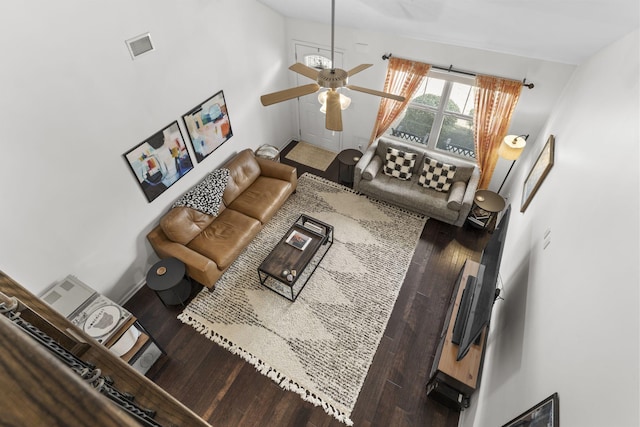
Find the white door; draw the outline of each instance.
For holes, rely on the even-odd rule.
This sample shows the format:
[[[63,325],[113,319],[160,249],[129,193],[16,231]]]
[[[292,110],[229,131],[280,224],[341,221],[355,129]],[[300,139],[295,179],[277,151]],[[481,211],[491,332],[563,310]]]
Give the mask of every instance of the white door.
[[[342,132],[336,132],[325,129],[325,115],[319,111],[321,104],[318,102],[317,93],[298,98],[298,116],[300,135],[300,140],[336,153],[340,152],[341,148]],[[330,49],[325,49],[299,44],[295,44],[296,61],[317,69],[330,67],[331,53]],[[335,68],[342,68],[342,53],[336,51],[334,54]],[[301,75],[297,75],[297,85],[302,85],[311,83],[310,79]]]

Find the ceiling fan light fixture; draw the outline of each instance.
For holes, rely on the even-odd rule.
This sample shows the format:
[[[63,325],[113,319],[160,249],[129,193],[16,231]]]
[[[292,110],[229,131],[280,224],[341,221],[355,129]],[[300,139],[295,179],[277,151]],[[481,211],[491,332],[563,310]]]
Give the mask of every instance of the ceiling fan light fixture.
[[[348,97],[342,94],[340,94],[340,99],[341,109],[344,110],[348,108],[350,106],[351,102],[351,98]]]
[[[326,103],[327,93],[327,91],[320,91],[318,94],[318,102],[323,105],[327,104]]]
[[[302,63],[297,62],[289,67],[289,69],[316,82],[314,83],[296,87],[267,94],[260,97],[261,103],[265,106],[318,92],[322,89],[326,89],[318,94],[318,100],[322,105],[320,111],[326,115],[326,129],[334,131],[342,131],[342,124],[341,111],[347,109],[351,102],[350,98],[341,94],[336,90],[344,88],[372,95],[404,102],[406,98],[398,95],[348,84],[349,78],[372,66],[372,64],[361,64],[347,71],[339,68],[334,68],[335,8],[335,0],[331,0],[331,68],[318,70]]]
[[[321,105],[320,112],[326,115],[327,101],[327,91],[323,91],[318,94],[318,100]],[[340,93],[339,96],[339,101],[341,110],[345,110],[349,107],[351,103],[351,99],[345,95]]]

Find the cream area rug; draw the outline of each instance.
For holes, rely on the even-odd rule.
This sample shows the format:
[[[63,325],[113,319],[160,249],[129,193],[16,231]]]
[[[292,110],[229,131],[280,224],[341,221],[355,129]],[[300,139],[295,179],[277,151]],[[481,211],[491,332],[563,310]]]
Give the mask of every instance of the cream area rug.
[[[299,141],[294,148],[290,150],[284,158],[300,163],[318,170],[325,171],[333,161],[337,155],[336,153],[332,152],[310,144],[303,141]]]
[[[350,416],[389,318],[426,219],[422,217],[356,194],[352,190],[311,174],[304,174],[299,178],[297,190],[218,281],[213,292],[205,289],[195,297],[178,317],[183,322],[191,325],[207,337],[247,361],[286,390],[293,391],[348,425],[353,425]],[[334,243],[295,301],[291,302],[260,284],[257,272],[259,265],[302,212],[334,226]]]

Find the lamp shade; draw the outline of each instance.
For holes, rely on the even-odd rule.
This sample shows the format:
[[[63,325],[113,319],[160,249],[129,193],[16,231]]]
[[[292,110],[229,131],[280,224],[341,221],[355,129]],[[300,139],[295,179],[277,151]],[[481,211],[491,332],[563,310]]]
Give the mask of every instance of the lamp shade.
[[[517,160],[521,154],[526,145],[526,140],[520,136],[512,135],[507,135],[504,139],[498,150],[498,154],[499,156],[508,160]]]
[[[323,91],[318,94],[318,101],[320,102],[321,106],[320,110],[322,113],[326,113],[327,103],[327,95],[328,91]],[[339,94],[339,101],[341,110],[344,110],[348,108],[351,102],[351,98],[348,97],[342,94]]]
[[[340,101],[341,109],[344,110],[348,108],[350,106],[351,102],[351,98],[348,97],[342,94],[340,94]]]
[[[318,97],[317,97],[320,104],[325,105],[326,103],[327,95],[327,91],[321,91],[318,93]]]

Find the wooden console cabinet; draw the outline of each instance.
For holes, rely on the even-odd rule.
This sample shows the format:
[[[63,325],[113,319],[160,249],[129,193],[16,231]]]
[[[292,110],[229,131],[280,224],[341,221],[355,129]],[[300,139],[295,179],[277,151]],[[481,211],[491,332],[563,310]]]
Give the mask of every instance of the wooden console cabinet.
[[[143,374],[163,355],[164,351],[140,323],[134,315],[108,298],[100,294],[73,275],[69,275],[41,294],[40,298],[65,317],[72,323],[126,361],[139,372]]]
[[[443,328],[426,388],[428,396],[451,408],[459,411],[468,408],[470,397],[477,388],[480,377],[487,332],[485,327],[478,344],[474,344],[462,360],[457,361],[458,346],[451,341],[455,322],[465,285],[469,276],[476,276],[480,265],[476,262],[467,260],[459,273],[445,319]]]

